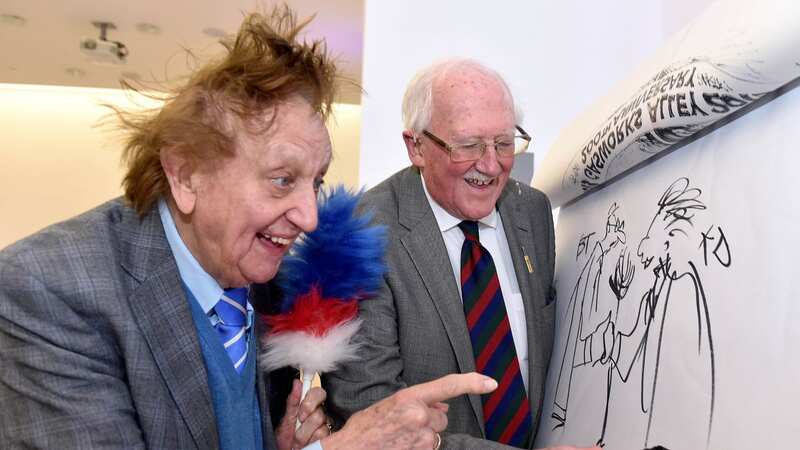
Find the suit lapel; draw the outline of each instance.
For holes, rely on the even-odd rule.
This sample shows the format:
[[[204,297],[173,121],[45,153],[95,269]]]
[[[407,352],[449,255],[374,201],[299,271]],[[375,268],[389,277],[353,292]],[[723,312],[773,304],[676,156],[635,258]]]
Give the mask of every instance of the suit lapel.
[[[217,448],[219,444],[216,423],[208,383],[208,378],[190,308],[183,290],[177,267],[167,242],[156,207],[140,221],[134,216],[120,225],[120,233],[129,245],[122,253],[127,256],[122,265],[138,284],[133,290],[129,300],[134,315],[163,378],[198,448]]]
[[[463,307],[454,276],[450,274],[451,263],[434,215],[423,190],[421,177],[416,169],[411,168],[406,170],[402,183],[399,204],[399,221],[409,232],[399,239],[406,250],[426,289],[433,307],[442,322],[454,352],[461,373],[476,371],[471,342],[465,320]],[[484,422],[480,395],[469,395],[469,400],[483,433]]]
[[[541,384],[536,366],[538,359],[542,358],[541,348],[538,344],[545,341],[541,335],[545,326],[542,322],[542,317],[538,310],[543,299],[537,303],[536,299],[543,292],[540,279],[537,273],[537,262],[535,258],[535,239],[529,225],[529,218],[524,217],[521,198],[518,189],[516,180],[509,180],[504,192],[498,202],[498,210],[501,215],[515,273],[523,300],[526,322],[528,353],[528,372],[529,400],[534,417],[539,404],[539,390],[530,388]],[[533,272],[529,274],[528,261]]]

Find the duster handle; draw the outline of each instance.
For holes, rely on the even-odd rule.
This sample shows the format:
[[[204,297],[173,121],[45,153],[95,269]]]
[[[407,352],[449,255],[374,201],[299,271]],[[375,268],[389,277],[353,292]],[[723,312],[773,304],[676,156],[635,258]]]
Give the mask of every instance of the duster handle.
[[[312,381],[315,375],[315,372],[308,372],[301,369],[300,372],[301,373],[302,385],[301,397],[300,401],[301,403],[306,396],[311,387]],[[299,417],[296,421],[296,431],[301,425],[301,421],[300,423]]]

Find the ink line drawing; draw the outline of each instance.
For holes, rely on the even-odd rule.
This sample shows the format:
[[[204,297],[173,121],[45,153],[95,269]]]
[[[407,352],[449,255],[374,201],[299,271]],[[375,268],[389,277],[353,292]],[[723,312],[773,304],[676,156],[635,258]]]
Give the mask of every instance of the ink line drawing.
[[[709,301],[698,266],[715,270],[725,270],[732,265],[731,245],[720,225],[699,228],[700,219],[708,215],[700,188],[692,187],[688,178],[682,177],[670,184],[656,202],[656,211],[634,252],[628,245],[629,239],[619,203],[612,203],[606,216],[605,228],[602,233],[583,232],[577,244],[576,260],[583,262],[570,295],[562,321],[565,345],[555,354],[558,372],[550,419],[553,431],[569,424],[571,409],[583,406],[569,404],[575,374],[586,367],[605,367],[605,404],[597,423],[597,444],[605,447],[609,414],[615,391],[625,385],[639,385],[638,411],[646,418],[643,447],[660,445],[670,449],[675,436],[703,436],[703,442],[693,442],[691,448],[708,447],[714,416],[716,368]],[[662,367],[676,366],[678,358],[682,369],[695,378],[691,392],[683,388],[684,381],[671,370],[661,371]],[[667,432],[666,421],[695,429],[682,433]],[[647,287],[637,296],[630,290],[635,277],[644,277],[638,285]]]

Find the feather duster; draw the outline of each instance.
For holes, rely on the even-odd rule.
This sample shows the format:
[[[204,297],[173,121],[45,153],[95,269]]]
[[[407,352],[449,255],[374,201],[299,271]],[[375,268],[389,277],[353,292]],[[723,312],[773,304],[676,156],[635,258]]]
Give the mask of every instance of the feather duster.
[[[262,367],[271,370],[286,366],[296,367],[303,372],[303,396],[304,398],[314,374],[333,370],[338,363],[355,359],[357,347],[350,340],[359,328],[358,302],[375,295],[386,271],[384,252],[386,245],[386,226],[370,224],[372,214],[358,214],[356,205],[362,194],[349,192],[341,185],[322,194],[318,211],[318,226],[316,230],[303,236],[282,263],[275,281],[283,294],[279,313],[265,318],[270,330],[264,339],[265,352],[261,358]]]

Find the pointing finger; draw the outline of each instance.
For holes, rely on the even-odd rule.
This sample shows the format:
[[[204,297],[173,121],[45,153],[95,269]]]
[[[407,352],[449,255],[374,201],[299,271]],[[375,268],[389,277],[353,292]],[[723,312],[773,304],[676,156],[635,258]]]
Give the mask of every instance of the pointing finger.
[[[405,395],[418,399],[428,405],[432,405],[465,394],[483,394],[488,393],[497,388],[497,384],[495,380],[489,377],[474,372],[466,374],[451,374],[429,382],[420,384],[407,388]]]

